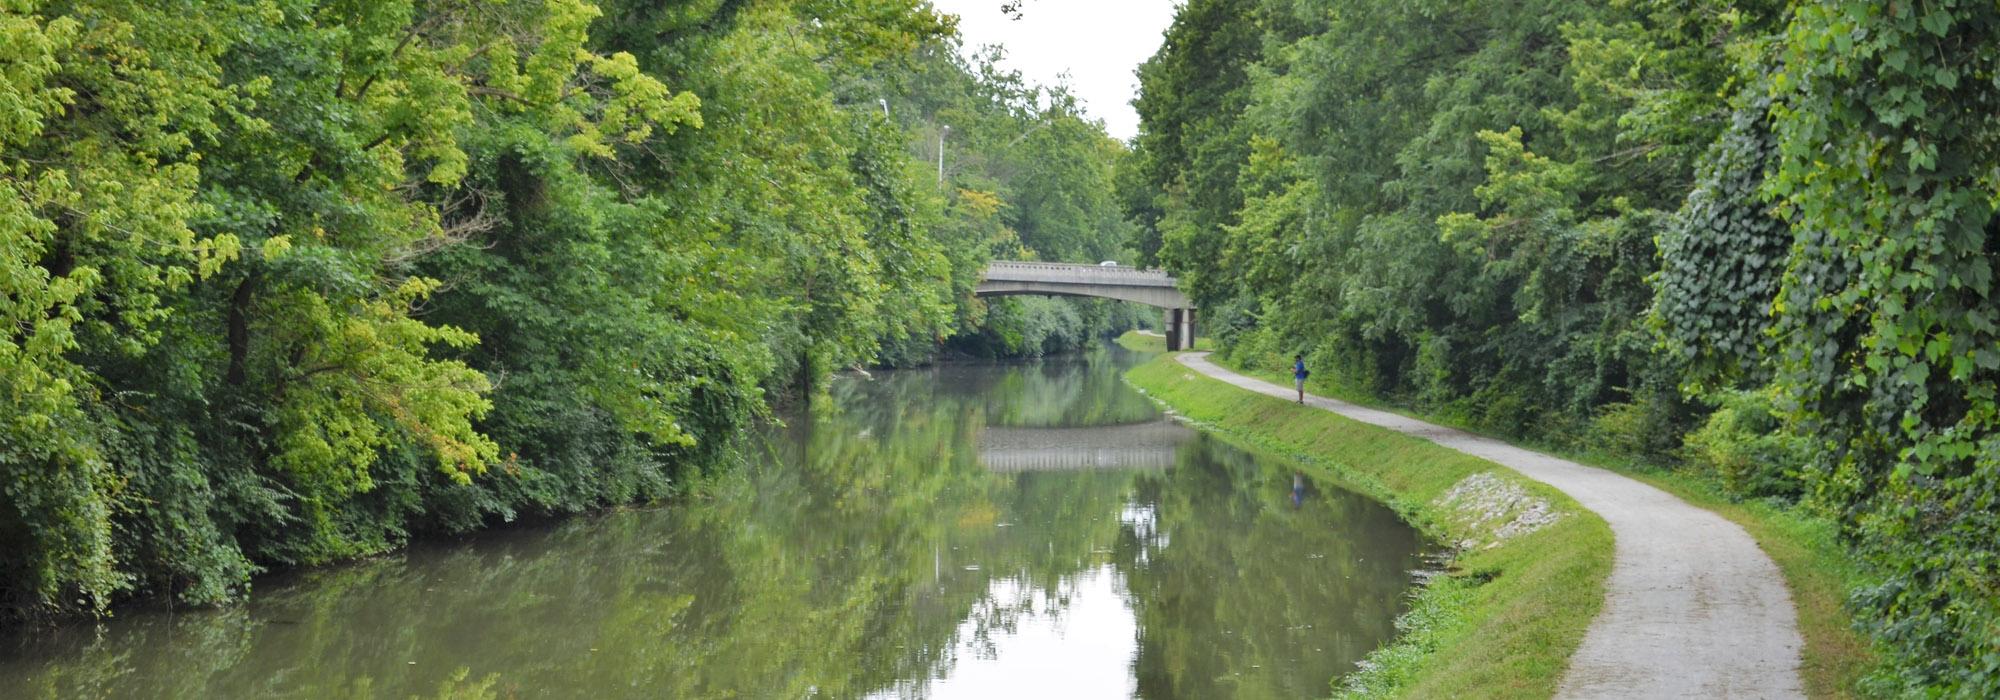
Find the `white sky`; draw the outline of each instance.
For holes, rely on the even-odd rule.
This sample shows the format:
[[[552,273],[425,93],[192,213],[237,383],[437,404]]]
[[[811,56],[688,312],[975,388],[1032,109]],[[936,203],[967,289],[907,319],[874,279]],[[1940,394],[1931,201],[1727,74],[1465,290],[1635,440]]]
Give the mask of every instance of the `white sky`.
[[[1067,73],[1067,81],[1090,115],[1103,121],[1112,137],[1127,140],[1136,134],[1139,119],[1129,103],[1137,94],[1136,68],[1158,49],[1179,5],[1175,0],[1028,0],[1022,4],[1021,19],[1015,20],[1000,12],[1004,0],[931,0],[938,10],[960,16],[959,27],[968,53],[985,44],[1004,46],[1007,52],[1002,67],[1020,72],[1031,84],[1054,85]]]

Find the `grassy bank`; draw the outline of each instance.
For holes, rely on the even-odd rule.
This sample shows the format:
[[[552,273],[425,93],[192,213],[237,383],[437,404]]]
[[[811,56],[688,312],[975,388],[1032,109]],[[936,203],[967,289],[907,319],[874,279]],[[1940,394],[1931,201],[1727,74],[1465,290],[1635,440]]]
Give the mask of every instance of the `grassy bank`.
[[[1131,383],[1225,438],[1296,457],[1305,466],[1361,488],[1394,507],[1427,533],[1445,542],[1477,542],[1458,555],[1449,574],[1423,590],[1400,621],[1398,640],[1371,655],[1365,670],[1348,679],[1363,694],[1414,697],[1549,697],[1603,599],[1603,583],[1611,568],[1612,538],[1608,526],[1563,494],[1491,463],[1417,439],[1275,398],[1247,392],[1197,374],[1164,354],[1126,374]],[[1447,502],[1446,493],[1469,477],[1487,473],[1548,503],[1561,517],[1539,530],[1498,541],[1494,533],[1507,519],[1481,521]],[[1127,335],[1120,343],[1138,349],[1158,349],[1159,339]]]
[[[1715,512],[1743,527],[1780,568],[1790,589],[1804,643],[1801,673],[1808,695],[1814,698],[1855,698],[1857,681],[1878,663],[1866,638],[1855,630],[1851,613],[1844,607],[1848,592],[1863,582],[1859,565],[1836,538],[1833,523],[1797,510],[1759,501],[1737,501],[1728,496],[1717,483],[1696,475],[1601,452],[1581,452],[1547,444],[1523,443],[1528,447],[1588,465],[1609,469],[1656,486],[1692,504]],[[1475,427],[1410,410],[1367,396],[1357,396],[1314,379],[1309,381],[1308,391],[1473,432]],[[1280,362],[1268,367],[1245,367],[1223,362],[1241,373],[1281,384],[1289,384],[1287,369]],[[1131,337],[1120,341],[1134,350],[1164,351],[1158,339]]]

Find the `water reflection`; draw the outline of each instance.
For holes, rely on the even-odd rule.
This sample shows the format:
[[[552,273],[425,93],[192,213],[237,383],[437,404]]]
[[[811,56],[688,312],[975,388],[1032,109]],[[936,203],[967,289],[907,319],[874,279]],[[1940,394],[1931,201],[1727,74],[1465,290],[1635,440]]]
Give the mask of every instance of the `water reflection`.
[[[1386,636],[1421,543],[1383,507],[1334,488],[1293,507],[1293,470],[1167,424],[1117,377],[1125,358],[1103,354],[1084,360],[1008,366],[963,366],[837,381],[833,411],[772,432],[757,466],[731,479],[706,500],[416,547],[399,556],[259,583],[255,601],[239,608],[186,614],[125,613],[119,620],[0,641],[0,697],[598,696],[603,697],[1020,697],[1313,697]]]
[[[1149,422],[1124,425],[1065,428],[1030,428],[988,427],[978,437],[979,462],[991,470],[1007,472],[1045,470],[1100,469],[1165,469],[1174,465],[1181,446],[1196,434],[1193,430],[1171,420],[1157,419]]]
[[[1067,588],[1060,596],[1046,597],[1012,579],[995,580],[989,590],[989,601],[1013,601],[1002,634],[993,634],[994,627],[979,608],[960,626],[949,673],[940,679],[907,679],[870,696],[874,698],[1131,698],[1135,692],[1133,640],[1137,633],[1135,614],[1122,594],[1123,580],[1114,567],[1106,565],[1079,573],[1065,582]]]

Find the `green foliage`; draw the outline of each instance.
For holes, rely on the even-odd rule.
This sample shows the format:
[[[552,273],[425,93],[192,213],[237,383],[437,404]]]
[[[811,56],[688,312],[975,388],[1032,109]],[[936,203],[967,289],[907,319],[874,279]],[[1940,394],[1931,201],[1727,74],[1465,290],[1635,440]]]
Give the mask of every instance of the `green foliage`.
[[[1811,442],[1786,432],[1775,412],[1767,393],[1735,391],[1719,394],[1719,407],[1709,415],[1704,425],[1687,436],[1686,443],[1693,465],[1712,471],[1730,495],[1739,498],[1777,497],[1794,500],[1803,492],[1799,472],[1812,458]]]
[[[1251,363],[1303,351],[1330,385],[1421,406],[1480,429],[1672,461],[1682,449],[1737,497],[1804,497],[1808,507],[1840,519],[1846,536],[1885,576],[1856,599],[1871,632],[1892,650],[1871,689],[1895,693],[1986,697],[2000,688],[2000,597],[1993,594],[2000,477],[2000,307],[1993,304],[2000,127],[2000,10],[1982,3],[1694,2],[1358,3],[1330,9],[1322,2],[1276,0],[1257,4],[1190,3],[1141,77],[1139,167],[1117,179],[1143,251],[1154,245],[1214,319],[1227,356]]]
[[[1728,127],[1699,166],[1695,188],[1660,239],[1662,266],[1656,285],[1660,289],[1655,313],[1662,323],[1662,335],[1674,356],[1692,364],[1692,375],[1758,376],[1770,314],[1792,238],[1783,221],[1773,214],[1761,188],[1772,161],[1775,139],[1764,116],[1770,104],[1760,91],[1749,91],[1739,98]]]
[[[996,354],[1003,356],[1037,356],[1081,343],[1084,333],[1083,323],[1071,305],[1055,299],[1026,297],[995,300],[988,308],[988,317],[981,333],[988,336],[988,346],[996,349]]]
[[[1254,0],[1194,0],[1179,11],[1159,53],[1140,66],[1141,96],[1133,103],[1142,120],[1135,164],[1139,174],[1129,185],[1145,189],[1124,196],[1145,233],[1137,248],[1143,263],[1159,262],[1176,270],[1199,305],[1206,307],[1233,295],[1234,285],[1227,274],[1209,266],[1222,257],[1222,227],[1236,222],[1244,194],[1237,186],[1238,174],[1248,157],[1249,139],[1240,117],[1250,98],[1245,67],[1259,55],[1262,39],[1253,19],[1257,14]]]
[[[1972,697],[2000,693],[2000,563],[1993,533],[2000,530],[2000,306],[1995,306],[1995,225],[2000,156],[2000,52],[2000,9],[1986,3],[1944,2],[1915,5],[1799,4],[1784,35],[1771,112],[1779,156],[1767,189],[1779,201],[1796,237],[1774,307],[1776,380],[1795,421],[1821,446],[1812,468],[1814,497],[1841,517],[1887,581],[1860,596],[1873,632],[1889,645],[1894,675],[1877,680],[1892,690]]]
[[[132,582],[116,558],[114,522],[124,495],[123,480],[104,452],[105,427],[93,410],[114,399],[79,354],[138,355],[157,341],[175,296],[238,255],[241,243],[233,234],[197,232],[189,223],[208,209],[201,200],[196,142],[211,138],[245,102],[242,86],[224,85],[219,54],[240,12],[206,19],[140,5],[79,8],[30,2],[1,7],[0,132],[0,292],[0,415],[0,478],[6,497],[0,505],[0,592],[8,603],[59,602],[99,610]]]
[[[1661,158],[1682,144],[1648,142],[1660,131],[1681,134],[1658,122],[1659,86],[1632,86],[1608,96],[1602,86],[1637,71],[1646,83],[1669,82],[1640,68],[1666,51],[1639,42],[1627,25],[1637,10],[1550,3],[1421,11],[1392,3],[1333,14],[1271,2],[1219,29],[1207,14],[1186,13],[1181,31],[1231,37],[1256,23],[1265,27],[1262,48],[1203,59],[1228,66],[1197,74],[1141,73],[1146,96],[1179,90],[1240,93],[1235,111],[1184,124],[1142,110],[1142,129],[1178,130],[1180,143],[1196,138],[1240,143],[1231,177],[1236,194],[1205,220],[1178,204],[1163,208],[1169,265],[1193,278],[1192,289],[1205,307],[1225,312],[1222,338],[1248,327],[1270,325],[1278,347],[1328,348],[1322,367],[1340,383],[1450,409],[1506,432],[1580,423],[1657,374],[1643,312],[1653,301],[1644,280],[1654,270],[1653,236],[1680,193],[1665,185],[1637,192],[1620,187],[1628,177],[1657,183],[1660,173],[1688,168],[1687,158]],[[1165,140],[1141,140],[1138,158],[1176,159]],[[1213,234],[1219,240],[1175,253],[1174,227],[1183,222],[1192,242]],[[1164,203],[1178,201],[1170,177],[1150,182]],[[1186,50],[1170,42],[1155,61],[1166,67]],[[1228,288],[1203,284],[1204,275],[1228,280]],[[1590,50],[1566,54],[1564,47],[1589,43]]]
[[[1416,339],[1416,351],[1411,375],[1415,390],[1414,399],[1422,404],[1435,407],[1447,404],[1460,391],[1459,384],[1453,380],[1454,363],[1450,338],[1425,334]]]
[[[1590,428],[1585,439],[1588,446],[1609,451],[1614,454],[1637,455],[1647,453],[1645,441],[1648,431],[1646,407],[1630,403],[1613,403],[1600,407],[1596,415],[1589,424]]]
[[[957,56],[949,21],[915,0],[656,3],[523,0],[467,4],[290,0],[172,6],[77,0],[0,3],[0,315],[11,331],[0,335],[0,602],[12,615],[102,611],[118,596],[159,593],[208,604],[244,594],[255,571],[385,551],[418,534],[669,496],[688,473],[729,463],[743,430],[777,397],[811,395],[834,370],[880,361],[921,362],[950,334],[977,333],[987,314],[970,291],[992,255],[1113,256],[1126,236],[1109,183],[1124,150],[1066,101]],[[981,124],[964,190],[938,187],[930,175],[929,126],[956,109]],[[1067,347],[1130,316],[1062,301],[1027,353]]]

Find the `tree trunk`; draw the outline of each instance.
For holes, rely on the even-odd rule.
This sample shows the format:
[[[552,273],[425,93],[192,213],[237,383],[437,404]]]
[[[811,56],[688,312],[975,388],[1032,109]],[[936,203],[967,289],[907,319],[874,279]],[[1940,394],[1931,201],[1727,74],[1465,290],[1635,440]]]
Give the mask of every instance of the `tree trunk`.
[[[229,363],[225,381],[231,386],[240,386],[246,379],[246,364],[249,344],[248,313],[253,294],[256,275],[251,273],[241,281],[232,294],[227,316],[227,341],[229,353]]]

